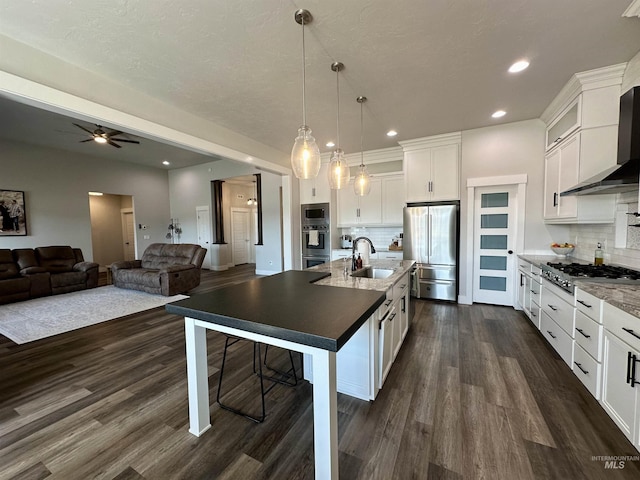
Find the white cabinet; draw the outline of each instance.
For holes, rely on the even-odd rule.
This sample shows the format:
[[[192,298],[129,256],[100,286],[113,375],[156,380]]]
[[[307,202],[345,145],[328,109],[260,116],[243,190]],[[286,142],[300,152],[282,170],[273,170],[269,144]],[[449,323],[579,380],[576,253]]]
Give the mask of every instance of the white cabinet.
[[[402,260],[403,258],[403,252],[401,251],[377,251],[377,259],[384,260]]]
[[[329,164],[321,164],[320,172],[316,178],[304,180],[304,179],[299,180],[300,198],[300,204],[325,203],[329,203],[331,199],[331,191],[328,179],[328,170]]]
[[[352,250],[350,249],[335,249],[331,251],[331,260],[345,259],[346,258],[348,259],[352,257]]]
[[[623,64],[576,74],[543,113],[541,118],[548,124],[546,142],[544,200],[544,218],[547,223],[613,223],[615,212],[615,194],[560,197],[560,193],[614,166],[617,158],[617,129],[619,110],[620,87],[624,71]]]
[[[560,355],[569,367],[573,369],[574,353],[574,344],[575,312],[573,296],[563,290],[548,282],[543,281],[541,291],[542,301],[540,312],[540,330],[554,348]]]
[[[636,448],[640,448],[640,338],[637,334],[640,330],[640,319],[633,316],[617,308],[605,303],[603,310],[604,333],[603,354],[602,389],[601,405]]]
[[[403,142],[400,142],[404,152],[404,169],[406,202],[415,202],[449,200],[459,200],[460,166],[460,154],[461,136],[459,132]]]
[[[538,330],[540,328],[540,311],[542,292],[541,286],[540,271],[540,267],[520,258],[518,265],[520,280],[518,291],[518,303],[524,312]]]
[[[603,301],[577,287],[575,294],[576,299],[575,326],[574,372],[596,399],[600,399],[601,391],[603,330],[602,319],[602,313]]]
[[[396,225],[403,226],[403,209],[405,205],[404,178],[401,174],[391,177],[382,177],[382,224],[390,226]]]
[[[365,196],[356,196],[353,189],[353,181],[346,187],[337,191],[338,227],[345,227],[357,225],[362,226],[401,226],[403,221],[404,193],[402,189],[404,181],[402,175],[391,175],[371,179],[371,192]]]
[[[396,315],[394,307],[388,311],[380,321],[379,326],[379,346],[380,350],[379,357],[379,379],[378,384],[381,389],[392,365],[394,357],[393,353],[394,349],[394,329],[393,320]]]

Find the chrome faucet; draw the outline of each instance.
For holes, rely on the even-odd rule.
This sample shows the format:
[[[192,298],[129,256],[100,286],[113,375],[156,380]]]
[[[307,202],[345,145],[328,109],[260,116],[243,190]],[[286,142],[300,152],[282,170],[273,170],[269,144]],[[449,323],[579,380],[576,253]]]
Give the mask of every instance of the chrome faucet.
[[[361,237],[357,237],[352,243],[352,271],[356,271],[356,265],[355,250],[356,252],[357,245],[360,240],[364,240],[368,242],[370,244],[371,252],[372,254],[377,252],[376,251],[372,242],[369,238],[363,236]]]

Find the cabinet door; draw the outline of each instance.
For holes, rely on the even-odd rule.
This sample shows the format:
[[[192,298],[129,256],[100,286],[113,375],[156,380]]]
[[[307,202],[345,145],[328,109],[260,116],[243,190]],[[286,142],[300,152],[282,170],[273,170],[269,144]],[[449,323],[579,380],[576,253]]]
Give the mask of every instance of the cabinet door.
[[[427,148],[419,150],[404,152],[404,166],[405,178],[406,202],[418,202],[431,200],[431,196],[429,188],[431,184],[431,149]]]
[[[358,198],[355,194],[353,188],[353,182],[349,182],[348,186],[337,191],[337,196],[338,226],[345,226],[356,225],[358,222]]]
[[[359,202],[359,224],[366,225],[378,225],[382,223],[382,183],[380,179],[371,179],[371,189],[369,194],[362,197],[357,197],[357,201]]]
[[[331,198],[331,192],[328,180],[328,164],[323,164],[320,169],[318,176],[316,178],[304,180],[299,180],[300,196],[300,204],[319,203],[329,203]]]
[[[455,200],[459,199],[459,146],[456,144],[432,148],[431,151],[431,194],[430,199],[435,201],[446,200]]]
[[[379,388],[383,388],[382,387],[393,362],[393,326],[389,319],[391,314],[393,314],[393,309],[390,309],[381,321],[379,329],[379,359],[380,365],[379,372],[380,376],[379,381]]]
[[[638,352],[633,351],[629,346],[605,329],[604,338],[602,391],[601,403],[609,415],[624,433],[630,441],[634,441],[634,428],[637,417],[638,390],[640,386],[631,387],[630,383],[627,383],[631,367],[629,357],[629,353],[638,355]],[[636,378],[640,377],[640,365],[636,365],[637,369]]]
[[[404,178],[401,175],[397,177],[387,178],[382,178],[382,222],[384,225],[397,226],[403,225],[403,210],[405,203]]]
[[[564,141],[559,148],[560,156],[560,163],[558,185],[558,192],[564,191],[574,186],[578,183],[579,173],[580,151],[580,131],[578,133]],[[574,196],[559,197],[558,208],[558,218],[565,218],[578,217],[577,204],[578,198]]]
[[[544,192],[544,219],[550,219],[557,218],[558,214],[558,209],[559,193],[558,189],[560,166],[560,150],[558,148],[545,157],[545,169]]]

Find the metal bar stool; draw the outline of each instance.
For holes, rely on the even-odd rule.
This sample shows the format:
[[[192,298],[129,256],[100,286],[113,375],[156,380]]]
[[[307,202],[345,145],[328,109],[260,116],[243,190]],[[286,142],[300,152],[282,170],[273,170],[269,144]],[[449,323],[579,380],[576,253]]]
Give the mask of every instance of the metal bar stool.
[[[298,385],[298,380],[291,350],[288,351],[291,364],[291,369],[285,372],[268,366],[267,362],[268,344],[265,349],[264,361],[262,360],[261,349],[261,344],[258,342],[253,342],[253,372],[260,378],[261,406],[261,416],[254,416],[240,409],[225,404],[221,402],[222,392],[222,384],[227,353],[228,348],[243,339],[227,335],[225,341],[225,345],[219,379],[216,400],[220,407],[226,410],[244,417],[257,423],[262,423],[266,417],[265,396],[276,384],[280,384],[291,387]],[[281,377],[281,378],[271,375],[265,375],[263,372],[263,365]],[[265,379],[274,383],[265,389],[264,382]],[[257,363],[256,360],[256,351],[257,353]]]

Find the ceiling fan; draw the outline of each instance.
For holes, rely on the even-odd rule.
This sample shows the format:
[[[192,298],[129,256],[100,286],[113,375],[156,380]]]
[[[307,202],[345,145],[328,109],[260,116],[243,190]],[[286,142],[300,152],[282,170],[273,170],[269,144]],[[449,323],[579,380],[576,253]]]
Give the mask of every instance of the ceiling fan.
[[[92,131],[78,124],[74,123],[72,124],[83,130],[91,135],[91,138],[79,142],[82,143],[92,141],[99,143],[107,143],[112,146],[117,148],[121,148],[121,146],[114,142],[121,142],[139,144],[139,141],[120,138],[113,138],[124,132],[117,130],[106,131],[102,126],[95,124],[97,128]]]

